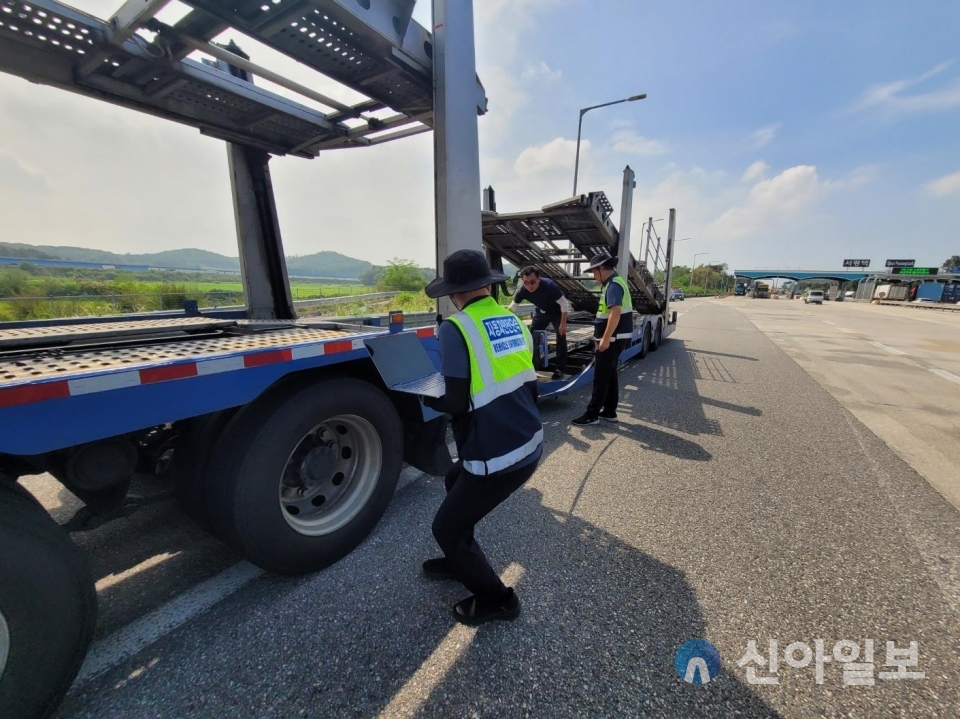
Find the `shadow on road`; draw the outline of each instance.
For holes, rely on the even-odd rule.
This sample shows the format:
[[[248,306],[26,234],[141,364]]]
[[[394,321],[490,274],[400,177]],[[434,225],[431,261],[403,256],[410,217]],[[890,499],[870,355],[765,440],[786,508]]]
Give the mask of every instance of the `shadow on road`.
[[[444,492],[440,478],[421,478],[398,495],[387,516],[361,550],[321,573],[300,579],[264,578],[197,620],[195,630],[180,638],[177,632],[141,653],[135,679],[119,668],[65,702],[58,717],[133,716],[143,706],[161,707],[156,716],[361,717],[655,716],[660,717],[777,717],[777,713],[728,671],[738,657],[724,656],[725,669],[706,686],[682,682],[673,665],[677,649],[691,638],[702,638],[708,632],[695,595],[682,572],[577,516],[545,507],[539,490],[522,488],[481,525],[477,535],[497,570],[512,566],[524,610],[517,621],[467,629],[449,617],[450,606],[468,593],[456,582],[432,582],[419,577],[419,562],[436,552],[428,526]]]

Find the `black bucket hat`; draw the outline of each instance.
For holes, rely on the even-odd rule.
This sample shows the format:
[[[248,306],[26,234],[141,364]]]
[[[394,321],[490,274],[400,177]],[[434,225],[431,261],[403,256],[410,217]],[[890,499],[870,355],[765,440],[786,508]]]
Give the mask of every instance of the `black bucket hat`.
[[[507,280],[508,275],[491,270],[483,253],[477,250],[459,250],[452,253],[443,261],[443,275],[436,278],[426,286],[425,291],[428,297],[437,298],[461,292],[467,292]]]
[[[612,266],[616,264],[618,258],[615,256],[611,256],[610,252],[606,249],[600,249],[589,261],[589,263],[586,269],[589,271],[598,267],[607,265]]]

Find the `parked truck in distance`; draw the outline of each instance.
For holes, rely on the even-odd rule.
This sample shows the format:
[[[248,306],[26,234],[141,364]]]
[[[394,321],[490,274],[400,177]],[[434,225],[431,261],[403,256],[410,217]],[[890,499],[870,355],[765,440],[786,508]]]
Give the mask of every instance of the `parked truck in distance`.
[[[761,282],[756,283],[755,295],[754,293],[755,298],[770,298],[770,288],[769,284]]]
[[[745,296],[747,291],[747,287],[745,283],[741,282],[737,282],[734,288],[734,296]]]

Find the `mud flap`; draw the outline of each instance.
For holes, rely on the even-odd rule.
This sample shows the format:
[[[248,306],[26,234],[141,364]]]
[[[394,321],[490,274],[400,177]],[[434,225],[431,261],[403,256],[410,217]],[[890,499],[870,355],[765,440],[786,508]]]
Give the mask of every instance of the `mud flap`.
[[[447,430],[450,424],[449,415],[440,415],[428,421],[419,420],[415,427],[405,421],[404,434],[404,461],[425,473],[435,476],[443,476],[454,465],[447,444]]]

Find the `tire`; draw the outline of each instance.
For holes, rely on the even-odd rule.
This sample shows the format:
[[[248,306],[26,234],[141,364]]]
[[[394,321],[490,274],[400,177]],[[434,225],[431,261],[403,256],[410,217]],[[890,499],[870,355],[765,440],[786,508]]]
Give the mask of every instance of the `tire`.
[[[643,333],[641,349],[637,355],[640,360],[646,357],[650,348],[650,338],[651,336],[649,324],[645,326]]]
[[[0,484],[0,645],[0,716],[27,719],[49,716],[61,701],[77,673],[93,637],[97,614],[94,584],[81,553],[68,536],[35,500],[19,487]]]
[[[662,325],[658,322],[656,330],[654,334],[654,338],[650,349],[655,352],[659,349],[662,343]]]
[[[395,489],[402,463],[404,431],[392,402],[374,385],[352,378],[336,378],[306,384],[300,383],[269,393],[239,411],[220,436],[208,469],[205,508],[215,532],[253,563],[276,574],[298,574],[316,571],[342,558],[362,542],[383,515]]]
[[[171,472],[177,499],[187,515],[202,527],[210,529],[210,521],[206,511],[206,486],[205,482],[206,470],[217,439],[236,413],[237,409],[229,409],[189,419],[180,423],[172,461]]]

